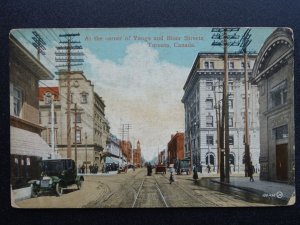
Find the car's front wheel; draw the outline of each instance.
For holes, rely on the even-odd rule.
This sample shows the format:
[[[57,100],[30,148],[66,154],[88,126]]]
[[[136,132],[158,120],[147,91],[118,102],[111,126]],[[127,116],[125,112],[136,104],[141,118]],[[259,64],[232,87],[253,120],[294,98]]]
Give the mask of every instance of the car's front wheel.
[[[63,189],[59,183],[57,183],[56,186],[56,192],[58,196],[61,196],[63,193]]]

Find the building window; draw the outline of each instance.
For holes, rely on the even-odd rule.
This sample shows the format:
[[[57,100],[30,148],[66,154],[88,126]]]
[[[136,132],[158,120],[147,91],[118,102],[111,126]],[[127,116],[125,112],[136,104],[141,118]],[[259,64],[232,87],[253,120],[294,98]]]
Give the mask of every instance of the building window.
[[[229,113],[229,122],[228,126],[231,127],[233,127],[233,123],[234,113]]]
[[[51,124],[52,123],[51,112],[50,110],[48,113],[48,123]],[[57,119],[56,112],[54,112],[54,124],[57,124]]]
[[[204,62],[204,67],[205,69],[209,69],[209,62],[207,61]]]
[[[87,99],[88,95],[87,97],[87,93],[82,93],[81,98],[81,103],[86,104],[88,102]]]
[[[21,89],[20,89],[16,87],[13,88],[13,92],[14,102],[13,100],[14,106],[14,115],[19,117],[20,115],[22,104],[22,93]]]
[[[251,63],[250,65],[250,61],[248,61],[247,64],[247,68],[250,69]],[[245,63],[243,62],[241,62],[241,67],[244,68],[245,68]]]
[[[44,98],[44,102],[46,105],[50,105],[52,101],[52,94],[48,92],[46,94],[45,92]]]
[[[228,101],[228,105],[229,109],[233,109],[233,99],[229,99]]]
[[[233,81],[229,81],[228,83],[229,87],[229,91],[233,91],[234,89]]]
[[[213,109],[213,99],[206,99],[206,109]]]
[[[230,69],[234,69],[234,62],[228,62],[228,68]]]
[[[286,81],[283,81],[271,89],[271,97],[272,107],[275,107],[286,103],[287,101],[287,85]]]
[[[76,131],[76,143],[81,143],[81,130],[77,128]]]
[[[229,135],[229,140],[228,138],[229,145],[234,145],[234,136],[233,135]]]
[[[76,113],[75,116],[75,122],[77,123],[81,123],[81,113]]]
[[[207,69],[214,69],[214,62],[210,61],[205,61],[204,64],[204,68]]]
[[[275,137],[276,141],[277,140],[288,138],[288,125],[283,125],[285,126],[281,126],[273,129],[273,133]]]
[[[209,115],[207,116],[206,117],[206,126],[209,127],[213,127],[213,116]]]
[[[52,136],[52,132],[51,128],[48,128],[48,133],[47,131],[48,134],[47,141],[51,146],[52,142],[51,144],[52,138],[51,140]],[[57,136],[58,130],[56,127],[54,130],[54,145],[58,144],[57,143]]]
[[[213,90],[213,82],[211,81],[206,81],[206,90]]]
[[[207,135],[206,137],[207,145],[214,145],[214,139],[213,135]]]

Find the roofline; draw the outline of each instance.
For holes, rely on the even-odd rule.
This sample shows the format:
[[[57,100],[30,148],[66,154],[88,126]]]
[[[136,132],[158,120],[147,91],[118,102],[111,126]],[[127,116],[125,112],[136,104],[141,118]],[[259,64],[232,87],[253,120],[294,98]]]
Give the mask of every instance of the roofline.
[[[209,56],[209,55],[213,56],[220,55],[218,56],[222,56],[225,54],[222,52],[199,52],[197,55],[189,74],[187,79],[183,87],[184,91],[185,90],[192,77],[192,72],[193,74],[194,69],[196,66],[199,59],[200,58],[205,55]],[[229,58],[234,56],[238,56],[242,57],[244,55],[241,53],[229,53],[228,56]],[[253,54],[248,54],[248,57],[257,57],[257,53]]]
[[[9,40],[21,51],[35,64],[39,67],[40,67],[43,72],[47,75],[48,75],[49,80],[53,80],[55,76],[54,75],[51,71],[50,71],[38,60],[18,41],[12,34],[11,32],[9,35]],[[41,80],[45,80],[44,78],[40,77]]]

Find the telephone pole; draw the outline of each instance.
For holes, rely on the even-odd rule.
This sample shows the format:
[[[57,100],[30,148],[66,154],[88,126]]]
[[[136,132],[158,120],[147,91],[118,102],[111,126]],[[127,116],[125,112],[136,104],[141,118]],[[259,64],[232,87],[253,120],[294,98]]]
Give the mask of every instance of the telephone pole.
[[[37,50],[37,59],[40,60],[40,54],[45,55],[45,52],[44,52],[46,49],[44,45],[46,45],[45,41],[42,39],[38,32],[34,31],[32,31],[32,32],[34,36],[32,38],[34,42],[32,42],[32,44]]]
[[[212,44],[214,46],[223,46],[224,52],[224,69],[223,92],[222,115],[221,135],[222,139],[221,140],[221,158],[220,165],[221,169],[220,178],[221,182],[230,183],[230,178],[229,174],[230,170],[229,165],[229,155],[230,151],[229,146],[229,124],[228,101],[228,62],[228,47],[233,46],[238,46],[240,42],[234,41],[240,37],[235,33],[239,31],[239,28],[213,28],[212,30],[213,34],[212,39],[215,39]],[[223,164],[224,157],[224,153],[223,149],[225,146],[225,178],[224,175],[224,162]],[[231,32],[236,32],[232,35]]]
[[[247,48],[248,46],[251,42],[252,41],[250,32],[251,30],[249,27],[245,32],[241,39],[240,43],[241,51],[244,55],[244,77],[245,97],[245,110],[244,115],[245,121],[244,119],[245,125],[244,139],[245,149],[245,176],[248,177],[248,173],[251,160],[250,152],[249,135],[249,131],[248,112],[248,81],[247,62]]]
[[[83,59],[79,58],[77,58],[83,56],[83,52],[79,52],[79,50],[83,49],[81,45],[74,45],[76,44],[80,44],[80,41],[74,41],[73,38],[81,35],[79,33],[75,33],[71,34],[67,33],[65,34],[60,34],[59,36],[60,38],[64,38],[67,40],[58,42],[63,45],[62,46],[58,46],[55,48],[59,51],[55,52],[56,55],[56,59],[55,57],[56,62],[62,62],[66,64],[58,65],[55,67],[67,67],[67,71],[61,71],[59,72],[66,74],[67,86],[67,140],[67,158],[71,158],[71,151],[72,153],[71,146],[71,114],[70,110],[71,106],[71,90],[70,77],[72,72],[70,68],[74,66],[78,66],[82,65]],[[75,140],[75,145],[76,143],[76,138]],[[75,128],[75,132],[76,134],[76,130]]]
[[[75,103],[74,113],[75,129],[75,133],[74,131],[75,135],[75,138],[74,136],[75,142],[75,160],[76,170],[77,168],[77,143],[78,139],[77,134],[77,103]]]

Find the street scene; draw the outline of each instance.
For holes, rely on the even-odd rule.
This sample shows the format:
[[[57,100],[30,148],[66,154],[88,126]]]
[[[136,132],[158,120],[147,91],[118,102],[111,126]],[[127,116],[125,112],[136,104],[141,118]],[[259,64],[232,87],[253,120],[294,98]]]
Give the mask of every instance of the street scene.
[[[293,31],[289,28],[261,28],[214,27],[210,28],[159,28],[29,29],[18,29],[10,31],[10,122],[11,206],[18,208],[157,208],[180,207],[249,207],[284,206],[295,204],[294,85],[294,48]]]

